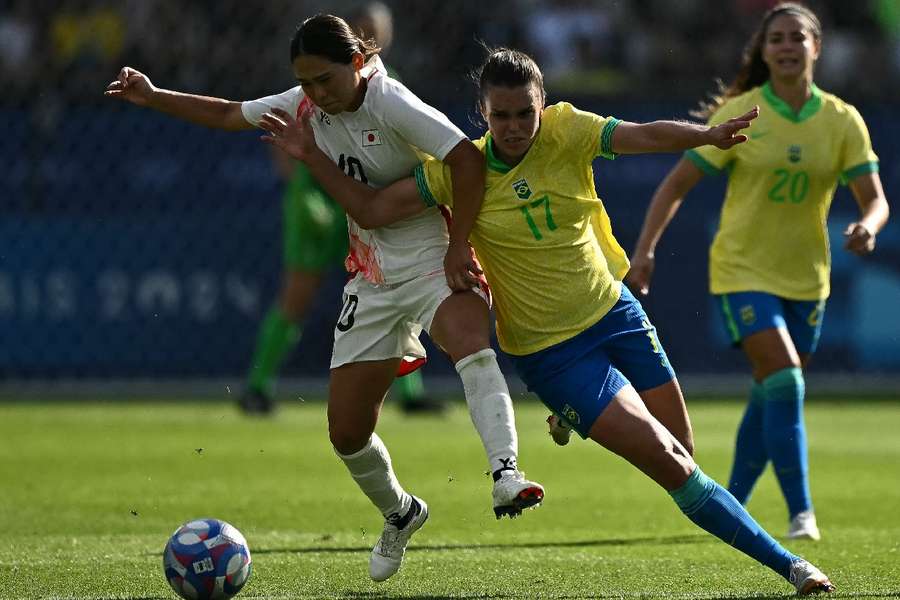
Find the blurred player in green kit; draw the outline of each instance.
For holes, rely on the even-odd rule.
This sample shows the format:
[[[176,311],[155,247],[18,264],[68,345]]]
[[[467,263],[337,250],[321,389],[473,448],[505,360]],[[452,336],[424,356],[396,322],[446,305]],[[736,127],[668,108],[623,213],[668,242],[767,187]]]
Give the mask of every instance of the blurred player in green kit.
[[[282,364],[301,339],[302,324],[329,269],[342,267],[348,252],[347,224],[343,209],[332,200],[309,173],[305,166],[276,149],[273,155],[279,174],[286,182],[283,198],[283,245],[284,279],[278,300],[265,315],[259,330],[246,386],[239,400],[239,407],[247,414],[270,414],[275,408],[273,389],[274,380]],[[363,39],[374,38],[384,54],[392,42],[393,24],[390,9],[379,1],[364,5],[353,17],[351,25],[359,31]],[[404,412],[440,411],[444,406],[425,396],[421,374],[418,370],[396,380],[393,390]],[[392,76],[398,76],[389,69]]]

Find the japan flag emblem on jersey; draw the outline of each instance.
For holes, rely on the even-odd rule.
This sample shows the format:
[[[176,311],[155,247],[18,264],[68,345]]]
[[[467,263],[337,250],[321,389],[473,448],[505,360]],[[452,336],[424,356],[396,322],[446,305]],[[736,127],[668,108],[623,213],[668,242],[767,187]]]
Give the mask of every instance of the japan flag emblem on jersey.
[[[368,130],[362,130],[362,146],[366,147],[382,145],[382,140],[381,135],[379,130],[375,129]]]

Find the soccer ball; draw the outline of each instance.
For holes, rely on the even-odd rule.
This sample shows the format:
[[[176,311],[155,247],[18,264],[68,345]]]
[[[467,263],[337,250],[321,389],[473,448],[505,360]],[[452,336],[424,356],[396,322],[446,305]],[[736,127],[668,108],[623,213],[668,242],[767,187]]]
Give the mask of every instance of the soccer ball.
[[[251,573],[251,557],[245,538],[235,527],[221,520],[207,518],[189,521],[177,529],[166,544],[163,557],[163,566],[166,579],[176,593],[187,600],[226,600],[238,593],[248,580]]]

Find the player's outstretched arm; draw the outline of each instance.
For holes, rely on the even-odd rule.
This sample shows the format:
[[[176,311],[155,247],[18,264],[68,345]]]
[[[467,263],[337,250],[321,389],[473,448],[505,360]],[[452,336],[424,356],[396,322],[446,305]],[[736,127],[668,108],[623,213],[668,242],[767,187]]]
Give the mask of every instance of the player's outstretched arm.
[[[889,206],[885,196],[879,173],[867,173],[856,177],[849,182],[849,186],[860,209],[861,216],[859,221],[850,224],[844,232],[845,238],[845,249],[857,255],[866,255],[874,250],[877,235],[887,222],[889,214]]]
[[[657,121],[641,124],[622,121],[613,132],[612,151],[618,154],[628,154],[658,152],[678,152],[705,145],[713,145],[722,149],[727,149],[748,139],[741,131],[751,125],[752,120],[759,116],[759,108],[755,107],[745,114],[713,127],[680,121]]]
[[[682,158],[658,186],[649,205],[636,247],[631,258],[631,266],[625,280],[631,289],[643,295],[649,294],[650,284],[655,266],[655,248],[664,231],[680,207],[685,195],[702,179],[703,172],[687,159]]]
[[[419,194],[413,178],[404,179],[378,191],[346,175],[316,144],[314,132],[309,122],[311,112],[306,112],[297,120],[281,109],[273,109],[272,113],[265,113],[260,120],[259,126],[270,134],[260,138],[265,142],[276,146],[295,159],[303,161],[328,194],[335,200],[361,228],[370,229],[388,225],[422,212],[426,207]]]
[[[104,96],[116,98],[159,111],[193,123],[212,128],[231,130],[253,129],[253,125],[247,122],[241,111],[241,103],[218,98],[188,94],[157,88],[146,75],[135,69],[126,66],[121,69],[116,79],[107,86]]]

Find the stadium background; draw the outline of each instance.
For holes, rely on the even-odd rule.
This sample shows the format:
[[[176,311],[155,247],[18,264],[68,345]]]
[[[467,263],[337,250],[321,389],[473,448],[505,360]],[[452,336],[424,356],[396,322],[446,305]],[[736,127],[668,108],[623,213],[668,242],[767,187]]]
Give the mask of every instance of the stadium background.
[[[163,392],[166,382],[221,394],[222,382],[238,382],[245,374],[259,322],[277,292],[280,277],[281,187],[267,150],[255,134],[214,132],[102,97],[102,91],[123,64],[141,69],[160,87],[237,99],[256,98],[294,85],[288,61],[288,40],[298,22],[319,10],[348,15],[359,2],[120,0],[0,0],[0,286],[0,392],[14,395],[86,389],[120,393],[146,385]],[[546,72],[549,101],[566,99],[585,109],[626,119],[683,118],[714,85],[714,77],[728,78],[736,69],[741,47],[771,0],[667,0],[577,1],[524,0],[431,2],[388,0],[395,17],[395,40],[386,57],[410,88],[475,137],[474,92],[465,75],[482,57],[478,39],[532,52]],[[843,375],[856,391],[870,384],[895,393],[900,375],[900,231],[895,213],[872,257],[856,260],[841,249],[841,230],[858,214],[851,195],[842,187],[832,208],[833,286],[820,347],[808,381],[836,386]],[[825,40],[816,83],[858,106],[869,126],[889,201],[900,192],[900,2],[891,0],[809,2],[823,20]],[[662,242],[653,292],[645,304],[678,371],[685,376],[725,376],[742,388],[747,373],[740,353],[729,350],[706,289],[706,257],[725,182],[707,180],[693,192]],[[677,156],[624,157],[596,168],[597,185],[624,248],[631,250],[652,192]],[[320,385],[326,372],[343,276],[335,272],[308,321],[303,340],[283,373]],[[452,375],[450,364],[436,355],[426,368],[427,382]]]

